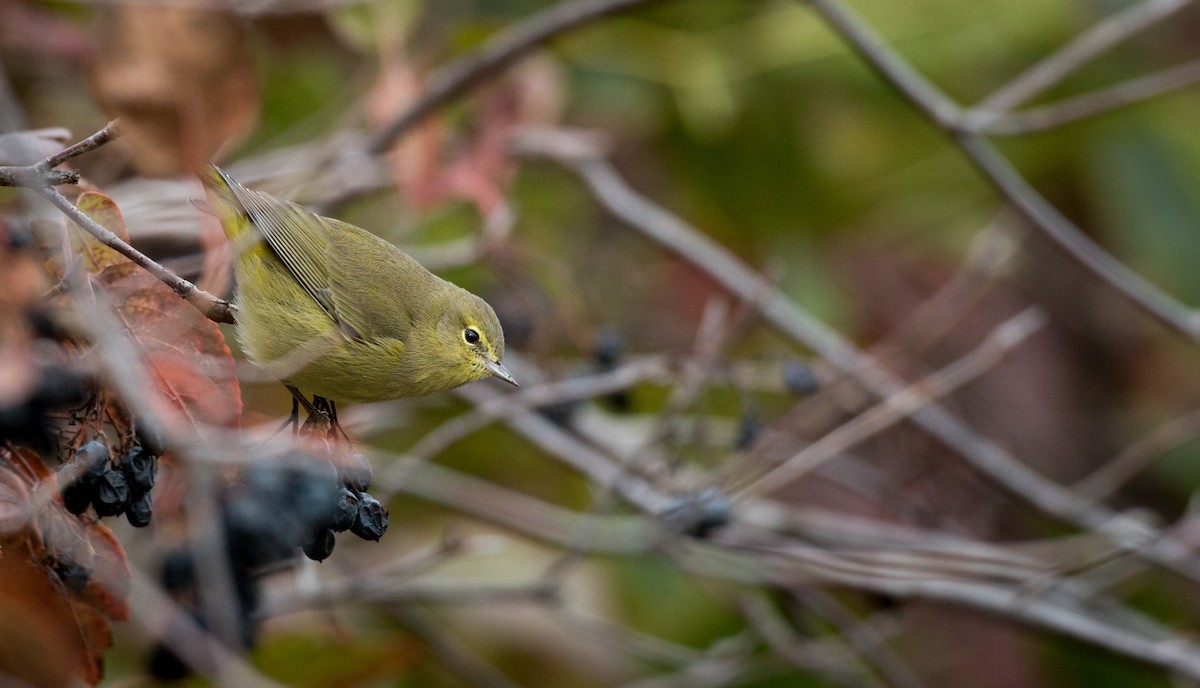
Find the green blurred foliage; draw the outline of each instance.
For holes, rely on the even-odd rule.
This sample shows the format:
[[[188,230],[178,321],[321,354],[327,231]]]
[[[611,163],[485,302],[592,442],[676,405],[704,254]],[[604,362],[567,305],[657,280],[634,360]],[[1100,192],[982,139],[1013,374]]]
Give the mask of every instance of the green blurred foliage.
[[[1172,681],[1160,673],[1128,660],[1096,653],[1093,648],[1077,643],[1060,639],[1047,642],[1046,662],[1052,673],[1053,685],[1065,688],[1122,688],[1126,687],[1149,688],[1166,688],[1173,685]]]

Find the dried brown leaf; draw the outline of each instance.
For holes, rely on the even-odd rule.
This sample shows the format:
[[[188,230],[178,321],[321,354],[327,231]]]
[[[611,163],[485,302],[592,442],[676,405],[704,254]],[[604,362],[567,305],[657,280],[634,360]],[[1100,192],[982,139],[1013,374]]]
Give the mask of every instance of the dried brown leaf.
[[[54,473],[37,454],[24,449],[0,450],[0,538],[5,544],[0,550],[0,673],[21,678],[35,685],[66,686],[71,675],[95,685],[102,677],[102,654],[111,644],[108,619],[127,620],[129,570],[123,548],[109,529],[95,520],[70,514],[57,499],[45,499],[46,491],[57,489]],[[38,643],[36,659],[11,651],[32,637]],[[11,623],[20,618],[28,627]],[[42,656],[49,656],[53,661],[42,663]]]
[[[192,6],[152,3],[131,5],[110,3],[101,8],[97,26],[99,44],[92,71],[93,92],[110,113],[121,118],[123,138],[133,150],[135,166],[146,176],[170,176],[198,168],[222,146],[247,132],[258,116],[258,88],[244,27],[233,14]]]

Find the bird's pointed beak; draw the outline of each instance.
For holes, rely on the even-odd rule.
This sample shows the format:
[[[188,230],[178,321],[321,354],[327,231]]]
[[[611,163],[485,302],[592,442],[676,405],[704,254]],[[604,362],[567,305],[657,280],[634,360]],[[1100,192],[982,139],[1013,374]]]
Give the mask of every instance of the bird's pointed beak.
[[[520,386],[511,373],[507,370],[503,364],[498,361],[493,361],[484,357],[484,365],[491,374],[493,376],[518,387]]]

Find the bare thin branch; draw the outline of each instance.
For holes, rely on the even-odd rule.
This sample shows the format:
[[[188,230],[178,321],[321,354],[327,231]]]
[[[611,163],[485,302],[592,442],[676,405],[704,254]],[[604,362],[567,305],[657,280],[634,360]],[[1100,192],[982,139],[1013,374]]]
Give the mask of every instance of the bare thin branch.
[[[1111,460],[1075,484],[1072,490],[1086,497],[1098,501],[1105,499],[1131,478],[1168,450],[1200,437],[1200,410],[1194,410],[1187,414],[1173,418],[1156,427],[1137,441],[1127,447]]]
[[[219,323],[233,323],[236,309],[232,304],[197,287],[156,262],[89,217],[52,187],[37,188],[37,192],[58,208],[80,227],[102,243],[125,256],[160,280],[207,318]]]
[[[1046,318],[1040,308],[1033,306],[997,326],[978,347],[952,364],[888,397],[813,443],[744,488],[742,495],[761,494],[784,486],[859,443],[900,421],[934,400],[950,393],[993,367],[1010,351],[1044,326]]]
[[[113,140],[119,136],[117,120],[111,120],[105,127],[88,137],[48,157],[37,165],[43,168],[49,169],[57,166],[73,158],[95,150]]]
[[[799,602],[827,620],[836,627],[846,640],[860,655],[880,672],[894,688],[921,688],[925,685],[912,670],[887,644],[882,634],[870,624],[860,619],[830,594],[814,588],[799,588],[789,591]]]
[[[0,166],[0,186],[21,187],[36,189],[41,187],[76,184],[80,178],[78,171],[72,170],[44,170],[35,164],[30,166]]]
[[[859,55],[891,86],[937,125],[952,136],[962,150],[992,185],[1038,229],[1074,259],[1118,292],[1164,325],[1195,341],[1200,341],[1200,315],[1153,285],[1098,246],[1037,192],[990,143],[965,127],[961,109],[884,42],[876,33],[838,0],[811,0],[811,4]]]
[[[633,191],[594,147],[592,138],[561,131],[526,131],[515,143],[518,152],[555,159],[579,173],[599,200],[615,216],[699,268],[731,292],[748,300],[762,298],[762,316],[782,333],[813,349],[881,399],[903,390],[903,382],[803,309],[729,252],[695,228]],[[1092,502],[1037,473],[999,445],[980,434],[941,405],[932,402],[911,414],[911,421],[966,458],[971,465],[1016,496],[1057,518],[1111,535],[1121,545],[1138,551],[1141,556],[1200,581],[1200,558],[1152,527]]]
[[[409,631],[423,639],[432,653],[446,670],[464,680],[469,685],[481,688],[520,688],[517,684],[478,656],[468,644],[444,630],[434,617],[417,606],[398,606],[393,608],[393,613]]]
[[[1093,25],[1069,43],[995,91],[977,105],[977,110],[1005,112],[1018,107],[1060,81],[1083,65],[1139,32],[1186,7],[1193,0],[1147,0],[1123,10]]]
[[[989,111],[970,111],[966,117],[966,127],[981,133],[1008,136],[1021,135],[1043,131],[1113,110],[1126,107],[1200,83],[1200,60],[1194,60],[1174,67],[1128,80],[1109,87],[1039,107],[1017,112],[997,114]]]

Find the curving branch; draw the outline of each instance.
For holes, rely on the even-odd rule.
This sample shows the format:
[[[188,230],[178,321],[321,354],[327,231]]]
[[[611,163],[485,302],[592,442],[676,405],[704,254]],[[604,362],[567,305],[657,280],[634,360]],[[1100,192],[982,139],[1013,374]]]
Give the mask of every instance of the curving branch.
[[[86,215],[53,187],[62,184],[77,184],[80,178],[78,171],[53,169],[58,165],[83,154],[96,150],[119,136],[118,121],[114,119],[96,133],[32,165],[0,167],[0,186],[16,186],[28,188],[36,192],[60,210],[77,225],[105,245],[121,254],[156,277],[206,317],[218,323],[234,323],[236,310],[234,305],[198,287],[152,259]]]
[[[520,154],[556,160],[581,176],[601,204],[617,218],[700,269],[733,294],[761,303],[761,316],[783,334],[813,350],[882,400],[902,392],[906,385],[899,378],[798,305],[734,255],[691,225],[631,189],[597,148],[593,137],[565,131],[528,130],[513,143]],[[1180,543],[1144,523],[1099,504],[1039,474],[991,439],[983,436],[941,404],[931,402],[911,413],[910,421],[965,458],[971,466],[1014,495],[1047,514],[1089,530],[1106,534],[1121,546],[1195,581],[1200,581],[1200,558]]]
[[[1146,0],[1101,20],[1056,52],[1036,64],[994,92],[978,104],[977,108],[982,111],[1007,111],[1016,108],[1057,83],[1086,63],[1150,26],[1185,8],[1193,0]]]
[[[1108,87],[1045,105],[1011,113],[972,110],[966,117],[967,127],[979,133],[1001,136],[1016,136],[1039,132],[1172,93],[1200,82],[1200,60],[1193,60],[1153,73],[1126,80]]]
[[[905,99],[953,138],[959,147],[992,185],[1037,229],[1074,259],[1120,294],[1164,325],[1196,342],[1200,342],[1200,314],[1194,309],[1178,301],[1117,260],[1095,243],[1034,189],[986,139],[972,131],[968,125],[970,118],[963,110],[884,42],[873,30],[843,4],[834,0],[810,0],[810,4],[862,59]]]
[[[80,227],[105,245],[122,254],[160,280],[207,318],[219,323],[235,323],[236,306],[202,289],[147,256],[89,217],[51,186],[34,189]]]

